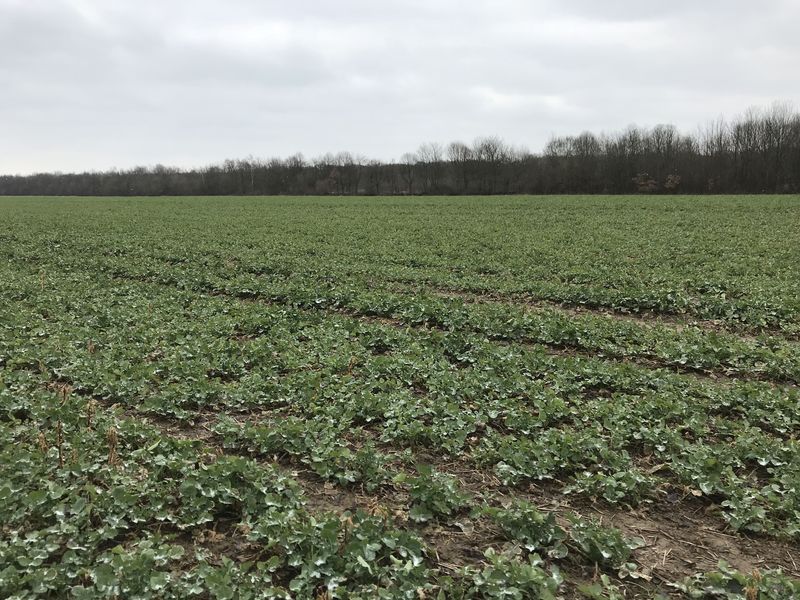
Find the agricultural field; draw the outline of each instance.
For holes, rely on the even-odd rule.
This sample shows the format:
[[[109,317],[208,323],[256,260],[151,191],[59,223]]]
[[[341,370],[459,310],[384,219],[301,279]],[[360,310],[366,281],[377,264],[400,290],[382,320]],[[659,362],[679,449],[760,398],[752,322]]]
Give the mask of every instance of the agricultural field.
[[[800,196],[624,197],[327,198],[0,198],[0,598],[215,598],[602,599],[654,598],[789,599],[800,593]]]

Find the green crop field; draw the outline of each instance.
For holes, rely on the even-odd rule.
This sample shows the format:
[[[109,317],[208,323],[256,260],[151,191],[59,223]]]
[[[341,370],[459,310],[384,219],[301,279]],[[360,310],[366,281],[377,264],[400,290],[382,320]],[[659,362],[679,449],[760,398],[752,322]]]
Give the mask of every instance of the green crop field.
[[[0,198],[0,598],[411,598],[714,598],[779,599],[800,597],[800,202],[798,196],[664,197],[575,197],[320,198]]]

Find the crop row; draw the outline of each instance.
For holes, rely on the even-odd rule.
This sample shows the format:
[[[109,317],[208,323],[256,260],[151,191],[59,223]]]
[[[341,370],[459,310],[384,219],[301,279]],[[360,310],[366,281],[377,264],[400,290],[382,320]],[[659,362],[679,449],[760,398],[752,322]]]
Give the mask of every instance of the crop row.
[[[679,484],[713,501],[734,528],[797,536],[800,515],[793,490],[798,482],[796,442],[791,435],[800,420],[798,392],[761,383],[712,384],[660,371],[601,361],[558,357],[519,347],[498,345],[472,333],[408,330],[310,310],[259,305],[168,290],[142,295],[140,286],[126,288],[96,289],[63,316],[49,315],[42,330],[34,329],[5,349],[4,364],[16,372],[28,368],[144,413],[191,419],[220,410],[257,416],[255,423],[243,428],[221,419],[216,426],[226,443],[262,453],[294,456],[322,477],[344,484],[380,485],[387,477],[385,464],[391,462],[372,447],[354,450],[349,441],[369,433],[377,444],[390,448],[430,448],[441,454],[464,457],[493,472],[508,485],[554,478],[565,482],[565,491],[602,498],[611,503],[634,503],[657,500]],[[40,292],[38,312],[50,303]],[[33,324],[29,314],[18,317]]]
[[[0,226],[0,597],[258,598],[604,598],[685,597],[786,598],[799,595],[797,545],[800,540],[800,390],[795,232],[784,209],[755,213],[743,202],[666,203],[591,201],[593,215],[569,200],[464,201],[275,199],[205,199],[11,201]],[[615,316],[563,310],[552,303],[617,311]],[[627,319],[624,312],[654,312],[653,319]],[[707,559],[705,548],[736,566]],[[462,213],[465,202],[485,218]]]
[[[27,201],[6,211],[6,226],[0,233],[6,255],[16,263],[75,265],[81,268],[122,260],[133,264],[176,265],[225,270],[232,275],[266,274],[315,279],[329,277],[346,283],[397,281],[478,292],[522,295],[567,304],[636,312],[648,311],[723,321],[724,326],[753,331],[768,329],[797,334],[800,291],[795,269],[800,259],[791,202],[764,199],[639,199],[543,198],[402,200],[372,199],[370,204],[346,199],[228,199],[222,208],[216,199],[109,201],[60,200],[57,205]]]
[[[137,281],[150,281],[200,293],[227,295],[242,299],[254,299],[306,308],[347,311],[355,316],[392,318],[409,327],[422,325],[454,331],[468,331],[496,340],[542,344],[557,348],[572,349],[604,357],[650,361],[673,368],[718,373],[731,376],[761,378],[793,383],[800,381],[800,343],[765,335],[758,338],[744,339],[729,333],[711,331],[696,327],[675,328],[665,325],[646,326],[640,323],[589,314],[571,315],[552,309],[531,310],[502,302],[466,303],[460,299],[421,294],[400,294],[356,285],[350,286],[334,283],[293,281],[288,283],[278,280],[251,276],[232,279],[178,270],[159,271],[129,267],[112,271],[112,277]]]

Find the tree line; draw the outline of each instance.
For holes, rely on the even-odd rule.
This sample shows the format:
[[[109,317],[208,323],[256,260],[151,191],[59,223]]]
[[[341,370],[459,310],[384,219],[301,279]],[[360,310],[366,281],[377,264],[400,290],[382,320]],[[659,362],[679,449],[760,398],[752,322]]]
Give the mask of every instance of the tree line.
[[[469,144],[457,141],[449,144],[427,143],[396,161],[383,162],[345,152],[306,160],[300,153],[287,158],[227,160],[222,163],[196,169],[181,169],[163,166],[80,173],[46,173],[0,176],[0,194],[5,195],[297,195],[319,194],[358,195],[622,193],[800,193],[800,113],[784,103],[764,109],[753,108],[729,122],[722,119],[710,123],[693,134],[680,133],[673,125],[660,125],[650,128],[631,127],[613,134],[584,133],[551,139],[540,154],[511,146],[497,136],[482,137]]]

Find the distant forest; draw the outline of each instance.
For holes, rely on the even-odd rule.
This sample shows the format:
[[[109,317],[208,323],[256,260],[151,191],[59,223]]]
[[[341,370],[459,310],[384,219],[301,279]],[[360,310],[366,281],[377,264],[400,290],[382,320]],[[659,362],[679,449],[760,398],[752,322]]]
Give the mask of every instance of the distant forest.
[[[659,125],[649,129],[634,127],[608,136],[586,132],[576,136],[554,137],[539,154],[513,147],[496,136],[476,139],[471,145],[460,142],[423,144],[416,152],[404,154],[399,162],[380,162],[346,152],[328,154],[308,161],[300,154],[286,158],[229,160],[203,168],[188,170],[162,166],[70,174],[54,173],[0,176],[0,195],[91,195],[114,196],[153,195],[295,195],[318,194],[361,195],[635,193],[800,193],[800,114],[788,105],[776,104],[766,109],[752,109],[730,122],[720,120],[699,128],[695,134],[681,133],[672,125]]]

